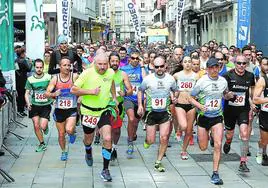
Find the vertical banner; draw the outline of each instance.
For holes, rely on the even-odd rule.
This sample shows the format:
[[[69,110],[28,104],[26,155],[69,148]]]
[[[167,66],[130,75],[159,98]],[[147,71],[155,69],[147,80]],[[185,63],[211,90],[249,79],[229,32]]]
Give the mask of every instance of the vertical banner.
[[[42,0],[26,0],[26,50],[27,56],[31,59],[35,59],[39,58],[43,59],[44,50],[45,36],[45,25],[43,15],[43,5]]]
[[[57,17],[58,31],[58,35],[63,35],[67,37],[69,43],[71,40],[71,29],[70,31],[71,23],[71,0],[57,0]]]
[[[13,85],[13,89],[15,89],[15,79],[14,52],[14,42],[13,11],[13,0],[0,0],[0,61],[1,69],[6,80],[6,86],[9,90]]]
[[[177,5],[176,3],[177,8],[176,17],[176,37],[175,35],[176,39],[176,44],[179,45],[180,38],[179,33],[180,28],[181,24],[182,17],[185,3],[185,0],[177,0]]]
[[[130,15],[130,22],[132,22],[135,32],[135,38],[137,41],[140,40],[141,34],[141,27],[140,16],[138,11],[138,7],[137,7],[138,5],[137,0],[129,0],[128,4],[127,4]]]
[[[250,22],[251,10],[251,0],[238,0],[238,7],[237,26],[237,46],[238,48],[242,48],[246,45],[248,44],[249,40]]]

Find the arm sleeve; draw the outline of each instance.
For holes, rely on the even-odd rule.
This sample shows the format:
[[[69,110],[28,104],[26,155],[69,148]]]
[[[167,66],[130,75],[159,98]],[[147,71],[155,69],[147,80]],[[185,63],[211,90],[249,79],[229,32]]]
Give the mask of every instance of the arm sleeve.
[[[200,79],[199,79],[193,89],[191,93],[191,96],[195,96],[194,97],[198,95],[200,93],[201,89],[201,85],[199,84],[203,81]]]
[[[84,71],[83,73],[79,75],[78,79],[74,82],[74,85],[80,88],[82,88],[83,85],[85,80],[87,79],[85,78],[89,75],[87,75],[87,71]]]
[[[144,79],[138,89],[139,89],[139,90],[144,92],[147,88],[147,80],[149,79]]]
[[[27,90],[31,90],[32,88],[30,83],[28,79],[27,80],[25,86],[26,91]]]
[[[54,51],[51,56],[51,57],[48,70],[48,74],[56,74],[60,72],[60,70],[59,69],[55,69],[56,67],[57,62],[55,61],[57,61],[56,58],[56,54]]]
[[[81,72],[82,74],[83,69],[82,68],[82,61],[80,57],[74,52],[73,51],[74,55],[73,53],[74,57],[74,61],[77,61],[77,66],[79,75]]]

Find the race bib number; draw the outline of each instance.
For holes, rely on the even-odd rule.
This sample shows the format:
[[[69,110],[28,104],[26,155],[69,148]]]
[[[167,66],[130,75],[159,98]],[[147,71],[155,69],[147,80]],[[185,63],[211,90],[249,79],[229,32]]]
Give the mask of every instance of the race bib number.
[[[165,98],[152,98],[152,109],[157,110],[161,110],[166,108],[167,99]]]
[[[34,96],[35,102],[47,102],[48,100],[45,95],[45,91],[41,92],[35,92]]]
[[[58,99],[58,108],[61,109],[69,109],[73,107],[73,102],[72,98],[62,98],[64,97]]]
[[[116,86],[116,97],[119,97],[121,95],[119,93],[121,90],[120,86]]]
[[[205,105],[208,111],[216,111],[220,110],[221,106],[221,99],[207,99]]]
[[[190,81],[180,81],[179,84],[179,89],[180,91],[189,90],[193,89],[194,85],[194,82]]]
[[[96,128],[97,125],[100,119],[100,117],[87,115],[83,115],[82,121],[82,125],[83,125],[90,128]]]
[[[268,103],[263,104],[261,106],[261,110],[265,112],[268,112]]]
[[[233,93],[237,95],[235,102],[234,100],[234,102],[230,101],[229,102],[228,104],[231,106],[245,106],[245,99],[246,95],[245,97],[245,92],[235,92]]]
[[[139,84],[132,84],[132,87],[133,95],[137,95],[139,86],[141,85]]]

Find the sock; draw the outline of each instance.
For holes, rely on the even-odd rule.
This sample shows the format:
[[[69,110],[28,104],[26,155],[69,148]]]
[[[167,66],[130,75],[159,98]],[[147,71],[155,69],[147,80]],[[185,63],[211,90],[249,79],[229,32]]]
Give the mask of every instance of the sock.
[[[262,155],[267,155],[266,149],[267,147],[267,145],[262,148],[263,149],[262,153],[264,154]]]
[[[131,139],[130,141],[128,137],[128,145],[133,145],[133,141]]]
[[[213,171],[213,174],[218,174],[218,171]]]
[[[103,147],[102,149],[103,163],[103,170],[105,169],[109,169],[108,168],[111,157],[111,153],[112,149],[107,149]]]
[[[247,158],[247,153],[249,149],[249,144],[248,140],[241,140],[240,144],[241,156],[241,161],[245,161]]]
[[[92,149],[91,144],[89,145],[85,145],[85,148],[86,154],[92,155]]]
[[[112,147],[115,151],[117,149],[117,145],[116,144],[112,144]]]

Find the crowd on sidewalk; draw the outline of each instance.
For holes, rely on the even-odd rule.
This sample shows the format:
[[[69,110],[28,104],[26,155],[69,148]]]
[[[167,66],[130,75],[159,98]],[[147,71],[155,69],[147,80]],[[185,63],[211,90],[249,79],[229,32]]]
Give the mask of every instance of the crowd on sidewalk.
[[[150,146],[155,143],[157,132],[159,132],[159,150],[154,165],[155,170],[159,172],[166,172],[165,166],[162,161],[168,148],[171,135],[175,134],[178,140],[182,140],[182,150],[178,152],[183,160],[188,160],[188,145],[198,144],[201,150],[206,150],[209,143],[213,148],[213,165],[211,183],[222,186],[223,182],[219,174],[222,149],[226,155],[230,151],[235,128],[239,129],[241,151],[238,171],[249,174],[250,170],[247,165],[247,157],[253,155],[249,150],[249,142],[252,131],[252,123],[255,116],[259,121],[260,135],[256,157],[256,162],[261,165],[268,166],[268,159],[266,151],[268,140],[268,58],[253,44],[249,44],[240,49],[235,46],[227,46],[223,44],[218,44],[216,40],[212,40],[199,47],[187,48],[169,41],[165,44],[159,42],[146,45],[142,42],[106,43],[102,42],[92,43],[69,44],[66,37],[59,35],[56,47],[52,48],[46,43],[44,56],[34,60],[27,58],[25,48],[20,46],[15,47],[16,82],[18,115],[22,117],[27,116],[32,119],[34,132],[39,142],[36,152],[44,152],[48,146],[44,141],[44,137],[49,131],[48,123],[51,111],[58,131],[58,140],[61,151],[60,160],[65,161],[73,155],[66,149],[66,142],[75,143],[77,125],[81,125],[84,133],[85,161],[89,167],[93,165],[93,143],[98,144],[102,141],[103,168],[100,174],[104,181],[113,181],[109,169],[110,160],[117,160],[117,146],[120,136],[123,119],[127,115],[128,148],[126,152],[129,160],[133,157],[138,125],[143,125],[146,135],[143,146],[149,150]],[[197,126],[198,143],[194,143],[193,134],[193,126]]]

